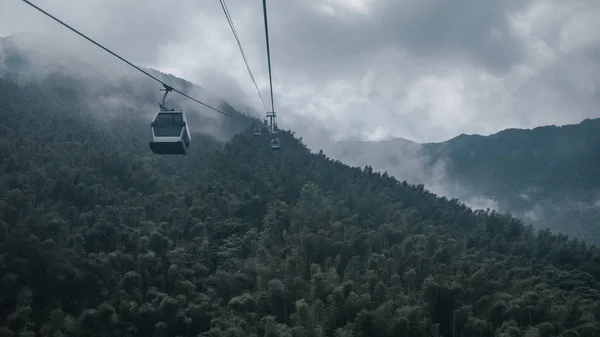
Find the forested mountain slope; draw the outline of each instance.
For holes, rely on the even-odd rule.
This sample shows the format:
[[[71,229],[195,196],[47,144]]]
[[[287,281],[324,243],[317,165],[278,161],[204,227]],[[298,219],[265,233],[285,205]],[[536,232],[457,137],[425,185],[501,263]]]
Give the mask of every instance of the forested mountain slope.
[[[448,175],[461,182],[477,188],[478,192],[492,197],[507,209],[539,223],[546,222],[546,227],[564,232],[577,237],[584,238],[594,243],[600,243],[600,119],[588,119],[576,125],[538,127],[530,130],[509,129],[487,137],[470,136],[462,135],[443,144],[427,144],[428,149],[437,157],[447,157],[453,159],[447,167]]]
[[[479,207],[491,206],[510,212],[539,228],[549,228],[596,244],[600,242],[600,119],[589,119],[575,125],[538,127],[530,130],[509,129],[490,136],[462,135],[442,143],[417,144],[401,139],[379,142],[362,143],[358,142],[338,144],[335,157],[359,165],[369,164],[377,169],[386,170],[397,178],[424,184],[435,191],[464,200],[479,196],[492,201]]]
[[[42,84],[20,85],[7,78],[0,79],[0,332],[3,336],[339,336],[446,336],[477,337],[506,336],[598,336],[600,332],[600,252],[594,247],[543,231],[537,234],[515,219],[481,211],[474,212],[456,201],[439,198],[423,189],[365,169],[352,168],[321,154],[313,154],[289,132],[281,133],[282,151],[272,152],[268,138],[253,139],[249,128],[224,145],[207,137],[195,136],[190,157],[154,156],[149,152],[146,132],[149,127],[134,104],[129,114],[107,120],[97,114],[108,101],[93,101],[67,78],[50,77]]]

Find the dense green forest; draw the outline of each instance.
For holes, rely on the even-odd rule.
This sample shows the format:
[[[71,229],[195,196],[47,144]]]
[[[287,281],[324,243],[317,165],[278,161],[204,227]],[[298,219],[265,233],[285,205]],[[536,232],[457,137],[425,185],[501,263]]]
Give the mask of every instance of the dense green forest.
[[[5,77],[0,80],[0,336],[122,336],[391,337],[395,336],[470,337],[594,337],[600,335],[600,251],[593,246],[545,231],[536,232],[511,216],[469,209],[455,199],[440,198],[424,189],[373,171],[372,167],[353,168],[309,150],[290,130],[281,133],[282,151],[271,151],[268,137],[254,138],[248,126],[236,135],[231,124],[224,133],[234,135],[225,144],[196,132],[189,157],[153,156],[148,148],[149,122],[143,109],[132,108],[105,119],[98,87],[57,73],[39,84],[23,84]],[[100,88],[109,96],[112,88],[125,96],[132,87],[116,83]],[[160,94],[150,95],[149,102],[155,102]]]
[[[530,130],[518,129],[508,129],[489,136],[471,135],[462,135],[441,143],[418,144],[402,139],[366,143],[356,142],[343,142],[338,145],[336,158],[355,164],[368,163],[375,168],[386,170],[391,174],[403,179],[411,178],[426,185],[441,183],[445,191],[463,201],[478,195],[493,201],[500,210],[508,211],[538,228],[546,228],[580,238],[594,244],[600,244],[600,186],[598,178],[600,174],[600,119],[588,119],[574,125],[538,127]],[[416,171],[429,173],[418,177],[410,177]],[[411,160],[419,163],[411,168]]]

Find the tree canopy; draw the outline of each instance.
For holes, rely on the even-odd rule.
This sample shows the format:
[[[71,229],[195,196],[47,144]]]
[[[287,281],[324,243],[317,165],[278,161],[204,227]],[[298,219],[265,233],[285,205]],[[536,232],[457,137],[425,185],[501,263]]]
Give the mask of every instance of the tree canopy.
[[[390,337],[394,336],[495,337],[539,336],[588,337],[600,335],[600,251],[594,246],[546,231],[537,232],[510,216],[482,210],[474,211],[454,199],[441,198],[424,189],[373,171],[372,167],[352,168],[321,153],[313,154],[292,132],[281,132],[282,151],[271,151],[268,137],[253,138],[251,127],[224,144],[195,134],[190,157],[153,156],[148,148],[146,133],[149,125],[129,115],[105,123],[91,116],[93,108],[77,86],[64,86],[66,79],[55,79],[43,85],[21,85],[0,78],[0,309],[0,336],[121,336]]]

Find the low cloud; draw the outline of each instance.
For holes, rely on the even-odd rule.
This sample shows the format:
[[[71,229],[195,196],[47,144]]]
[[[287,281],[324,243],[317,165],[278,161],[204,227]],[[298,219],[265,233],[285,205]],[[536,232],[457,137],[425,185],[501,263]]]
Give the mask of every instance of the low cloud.
[[[327,147],[327,152],[332,157],[353,166],[363,167],[369,165],[376,171],[385,172],[401,181],[406,181],[411,184],[423,184],[427,190],[438,195],[450,198],[457,198],[468,206],[477,209],[491,209],[499,212],[503,211],[497,201],[492,198],[478,194],[471,188],[464,185],[449,177],[447,170],[450,159],[445,158],[434,160],[425,150],[421,144],[401,139],[395,139],[379,142],[343,141],[333,143]]]

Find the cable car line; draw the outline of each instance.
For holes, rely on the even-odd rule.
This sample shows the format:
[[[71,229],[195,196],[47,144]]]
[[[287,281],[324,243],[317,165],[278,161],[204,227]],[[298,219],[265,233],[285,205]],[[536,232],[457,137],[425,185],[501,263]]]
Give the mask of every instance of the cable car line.
[[[22,0],[26,3],[39,11],[49,17],[53,19],[62,25],[86,39],[127,64],[148,76],[163,85],[164,89],[168,91],[172,91],[176,92],[185,97],[219,113],[236,120],[241,122],[245,122],[245,121],[236,117],[211,106],[200,101],[199,100],[184,93],[167,84],[161,80],[146,71],[135,65],[130,62],[124,58],[118,55],[107,48],[96,42],[82,33],[78,31],[59,19],[27,0]]]
[[[239,47],[241,54],[251,78],[266,112],[267,108],[264,100],[259,89],[254,76],[249,65],[238,35],[234,25],[230,14],[229,13],[225,0],[219,0],[220,3],[225,15],[234,36]]]
[[[269,77],[270,90],[271,104],[271,111],[267,113],[267,117],[270,121],[270,131],[272,136],[270,144],[273,150],[279,150],[281,145],[278,136],[279,130],[277,126],[276,117],[276,113],[274,107],[272,75],[271,62],[268,29],[268,24],[267,13],[266,0],[263,0],[263,11],[264,17],[265,35],[267,56]],[[266,121],[265,119],[265,124],[267,124]]]
[[[266,45],[268,64],[269,79],[270,87],[270,93],[271,101],[272,113],[275,114],[273,96],[272,74],[271,69],[271,60],[270,55],[269,38],[268,34],[267,13],[266,0],[263,0],[263,9],[264,17],[265,31]]]

